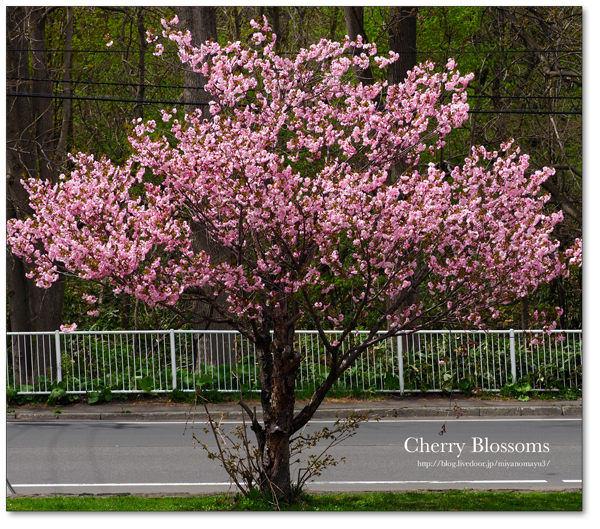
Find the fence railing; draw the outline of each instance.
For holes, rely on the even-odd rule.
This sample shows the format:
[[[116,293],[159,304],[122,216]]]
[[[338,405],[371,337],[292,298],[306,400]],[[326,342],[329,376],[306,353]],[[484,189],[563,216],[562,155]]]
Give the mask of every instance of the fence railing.
[[[194,391],[196,387],[224,392],[260,390],[260,377],[254,344],[234,331],[154,331],[136,331],[7,333],[7,385],[21,394],[49,394],[57,383],[61,383],[68,393],[80,394],[110,388],[113,393],[187,391]],[[467,391],[481,389],[498,391],[508,382],[527,378],[534,390],[543,390],[580,387],[582,382],[582,330],[552,331],[505,331],[422,331],[391,337],[367,349],[337,382],[337,388],[391,392],[441,391],[452,388]],[[320,384],[329,374],[328,355],[317,331],[296,331],[296,348],[303,356],[296,388],[303,391]],[[342,344],[343,351],[367,337],[366,331],[351,334]],[[334,341],[336,331],[328,331]]]

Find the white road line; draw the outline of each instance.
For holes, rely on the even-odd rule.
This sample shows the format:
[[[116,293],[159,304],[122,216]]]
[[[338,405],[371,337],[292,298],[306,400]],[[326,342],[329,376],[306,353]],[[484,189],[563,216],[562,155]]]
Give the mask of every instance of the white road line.
[[[13,488],[18,487],[121,487],[144,486],[227,486],[231,484],[228,482],[217,482],[213,483],[207,482],[209,483],[79,483],[71,484],[67,483],[61,484],[12,484]]]
[[[547,483],[547,480],[454,480],[447,481],[434,480],[426,481],[317,481],[309,482],[309,485],[363,485],[382,484],[386,485],[393,484],[447,484],[464,483],[497,484],[502,483],[506,484],[517,483]],[[227,486],[232,485],[228,482],[217,482],[211,483],[206,483],[94,483],[64,484],[12,484],[13,488],[24,487],[117,487],[150,486]]]
[[[203,424],[207,423],[206,419],[198,419],[193,423],[189,421],[175,421],[139,420],[118,421],[106,420],[60,420],[42,421],[20,420],[11,420],[6,424],[17,423],[23,423],[32,424],[38,422],[49,422],[56,424],[71,422],[81,423],[83,424],[93,422],[136,425],[145,424],[186,424],[190,427],[194,425]],[[448,420],[457,424],[468,422],[507,422],[560,421],[577,421],[581,422],[583,418],[514,418],[508,419],[500,418],[496,419],[490,418],[464,418],[456,419],[451,416]],[[429,422],[433,422],[438,423],[447,419],[442,416],[441,417],[430,419],[407,419],[401,418],[374,420],[367,421],[367,423],[388,423]],[[308,424],[314,424],[319,423],[332,424],[336,420],[327,420],[318,419],[310,421]],[[242,420],[227,420],[219,422],[225,424],[242,424]]]
[[[562,480],[563,482],[568,483],[582,483],[582,481],[581,479],[577,480],[576,479],[572,480]]]
[[[448,419],[455,423],[468,422],[517,422],[540,421],[582,421],[582,418],[514,418],[508,419],[500,418],[496,419],[488,418],[479,418],[473,417],[456,419],[453,416]],[[446,417],[441,416],[435,419],[402,419],[404,418],[382,419],[376,421],[372,419],[366,422],[371,423],[379,422],[380,423],[387,422],[391,423],[396,422],[438,422],[442,420],[446,421]],[[308,423],[333,423],[333,420],[312,420]]]
[[[467,480],[438,480],[416,481],[409,481],[331,481],[323,482],[319,481],[309,482],[309,484],[329,485],[330,484],[354,484],[358,485],[367,484],[408,484],[412,483],[419,484],[443,484],[447,483],[451,484],[460,483],[506,483],[547,483],[547,480]]]

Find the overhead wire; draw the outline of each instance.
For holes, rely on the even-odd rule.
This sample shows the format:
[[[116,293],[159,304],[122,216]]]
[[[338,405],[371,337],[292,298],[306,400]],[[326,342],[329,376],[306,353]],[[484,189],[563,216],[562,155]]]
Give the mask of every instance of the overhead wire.
[[[57,84],[86,84],[93,85],[122,86],[152,88],[192,89],[197,90],[205,90],[201,87],[197,87],[181,85],[163,85],[147,83],[134,83],[80,80],[71,80],[44,78],[20,77],[15,77],[7,76],[6,79],[9,80],[43,82],[49,82]],[[489,95],[482,94],[478,95],[469,95],[470,99],[478,98],[495,99],[528,99],[551,100],[581,100],[583,96],[552,96],[530,95],[515,96],[509,95]]]
[[[117,102],[141,104],[187,105],[207,106],[209,102],[196,102],[163,100],[132,99],[118,98],[113,98],[97,96],[77,96],[58,94],[46,94],[22,92],[6,92],[7,97],[24,97],[54,99],[82,100],[108,102]],[[572,110],[547,110],[525,109],[471,109],[467,112],[471,114],[519,114],[523,115],[527,114],[546,115],[582,115],[582,109]]]

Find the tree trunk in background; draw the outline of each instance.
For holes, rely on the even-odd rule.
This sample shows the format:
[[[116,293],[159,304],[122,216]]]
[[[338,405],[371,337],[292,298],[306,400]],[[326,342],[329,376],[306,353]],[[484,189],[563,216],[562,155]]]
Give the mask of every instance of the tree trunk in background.
[[[57,138],[54,133],[53,115],[55,111],[52,99],[7,96],[7,192],[6,197],[7,219],[22,218],[31,213],[28,203],[28,195],[21,184],[22,179],[35,177],[56,182],[62,160],[57,155],[56,148],[66,142],[63,136]],[[46,17],[53,8],[39,7],[8,7],[7,12],[7,77],[15,77],[19,79],[7,79],[7,91],[13,93],[52,93],[48,66],[45,37]],[[59,279],[50,289],[37,288],[34,281],[25,277],[27,270],[26,264],[9,253],[7,257],[7,282],[10,330],[16,332],[36,332],[57,330],[62,323],[62,311],[64,296],[64,278]],[[22,367],[15,365],[15,380],[17,384],[31,383],[36,375],[46,375],[50,369],[55,373],[56,359],[52,347],[30,342],[18,348]],[[28,366],[26,378],[20,371],[24,366]],[[65,137],[69,127],[60,127]],[[31,77],[42,80],[27,81]],[[71,46],[67,37],[65,46]]]
[[[135,99],[139,101],[144,100],[145,96],[146,72],[146,52],[148,45],[146,38],[146,26],[144,16],[144,8],[140,7],[135,9],[135,21],[137,28],[139,46],[138,55],[137,83]],[[127,293],[123,293],[120,297],[121,304],[120,311],[120,325],[123,330],[129,330],[131,323],[131,312],[132,306],[131,299],[131,295]],[[140,103],[136,105],[134,112],[135,118],[144,119],[144,105]],[[137,331],[137,323],[134,317],[134,326]],[[134,171],[137,170],[137,164],[134,164]]]
[[[389,32],[388,37],[389,49],[399,54],[399,59],[388,67],[388,80],[390,84],[396,84],[404,82],[408,71],[412,70],[417,63],[416,49],[417,45],[417,19],[418,7],[403,7],[391,6],[389,12]],[[390,183],[395,183],[404,172],[409,169],[409,165],[403,160],[399,160],[390,168],[389,179]],[[403,351],[407,352],[420,349],[420,335],[408,335],[403,338]],[[400,311],[418,301],[420,296],[415,291],[407,300],[404,306],[400,308]],[[416,320],[415,325],[419,324],[420,320]]]
[[[407,72],[413,69],[417,62],[416,48],[417,44],[417,7],[390,7],[389,16],[389,49],[399,54],[399,59],[388,67],[388,80],[390,84],[396,84],[401,83],[405,80]],[[406,169],[408,169],[408,164],[401,159],[390,168],[390,182],[396,182]]]
[[[522,330],[529,330],[529,309],[528,296],[526,295],[521,298],[520,304],[521,310],[521,326]]]
[[[391,6],[389,13],[389,49],[399,54],[399,59],[388,67],[388,76],[390,84],[396,84],[404,81],[407,71],[411,71],[417,63],[417,19],[418,7],[395,7]]]
[[[280,10],[279,6],[274,6],[270,8],[270,12],[272,21],[271,23],[273,32],[277,35],[277,39],[275,45],[275,50],[278,54],[281,50],[281,48],[283,41],[283,36],[281,33],[280,14]]]
[[[210,40],[217,41],[216,11],[215,7],[185,7],[173,7],[179,18],[179,25],[183,31],[189,30],[192,36],[192,42],[196,47]],[[208,333],[198,335],[195,343],[198,360],[197,364],[216,365],[231,364],[235,363],[235,347],[229,348],[229,342],[223,335]],[[194,72],[188,64],[184,66],[184,98],[186,102],[185,109],[188,114],[200,108],[205,119],[211,119],[208,104],[200,105],[192,103],[207,103],[213,99],[204,89],[206,79],[202,74]],[[212,260],[220,260],[224,259],[223,249],[216,242],[209,240],[204,232],[192,224],[193,233],[192,238],[192,245],[196,252],[205,251],[210,255]],[[211,314],[209,309],[203,302],[194,302],[194,313],[198,320],[194,325],[195,330],[229,330],[230,326],[210,322]],[[225,306],[226,300],[222,295],[218,300]]]
[[[180,21],[179,26],[184,30],[189,30],[192,36],[192,42],[195,46],[199,46],[209,40],[217,41],[216,11],[215,7],[184,6],[173,8],[177,14]],[[189,65],[184,65],[184,100],[186,101],[185,110],[189,113],[201,107],[203,117],[210,120],[210,114],[208,104],[211,99],[210,95],[204,91],[204,87],[206,80],[202,74],[193,72]]]
[[[65,98],[62,103],[63,107],[62,112],[62,119],[61,130],[57,147],[57,155],[59,160],[65,160],[67,155],[67,141],[69,129],[71,125],[72,115],[72,100],[68,98],[72,95],[71,81],[71,70],[72,54],[71,52],[74,29],[74,16],[73,7],[66,7],[67,16],[67,20],[65,36],[65,47],[63,63],[63,94]]]
[[[390,83],[398,83],[404,81],[407,71],[416,66],[417,8],[407,7],[391,7],[389,13],[389,46],[390,50],[400,54],[400,59],[389,67],[388,75]],[[343,7],[347,35],[354,41],[359,34],[363,37],[364,42],[369,42],[364,27],[364,7]],[[389,183],[395,182],[404,171],[408,169],[408,165],[403,160],[399,160],[389,169]],[[374,82],[374,78],[371,69],[361,70],[354,68],[355,80],[364,84],[370,84]],[[408,351],[419,347],[419,335],[404,338],[404,351]],[[406,307],[418,300],[417,292],[406,301]],[[393,303],[393,300],[388,300],[389,304]]]
[[[368,38],[363,24],[364,20],[364,7],[343,7],[347,34],[353,42],[358,35],[362,36],[364,42],[368,42]],[[354,74],[357,82],[361,82],[366,85],[374,83],[374,78],[370,67],[365,70],[362,70],[356,67],[353,67]],[[362,53],[362,50],[358,50],[358,54]]]

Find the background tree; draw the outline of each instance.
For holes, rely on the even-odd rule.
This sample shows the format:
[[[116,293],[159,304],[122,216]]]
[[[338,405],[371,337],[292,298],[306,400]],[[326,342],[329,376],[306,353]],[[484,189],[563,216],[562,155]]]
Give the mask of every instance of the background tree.
[[[50,65],[46,45],[46,24],[51,13],[58,8],[38,7],[7,7],[7,182],[6,203],[7,219],[23,219],[32,213],[28,203],[27,194],[21,184],[21,180],[34,177],[53,183],[57,182],[59,169],[63,166],[70,113],[70,108],[65,106],[61,122],[55,123],[57,109],[52,100],[36,97],[49,91]],[[59,279],[49,290],[40,291],[31,280],[26,277],[26,268],[21,260],[9,253],[7,257],[7,289],[9,304],[9,329],[16,332],[50,331],[58,328],[62,322],[62,309],[64,294],[64,278]],[[56,361],[50,344],[39,344],[40,352],[33,357],[43,366],[53,367]],[[65,29],[65,49],[69,49],[73,34],[72,9],[66,8],[68,16]],[[24,366],[31,344],[23,342],[19,348],[22,357],[17,364]],[[62,73],[68,80],[70,73],[70,61],[66,53]],[[44,369],[35,364],[29,373]]]
[[[531,155],[531,171],[552,165],[556,171],[543,185],[552,197],[547,206],[547,212],[563,210],[568,217],[555,234],[565,249],[581,236],[581,78],[582,17],[580,7],[495,8],[497,7],[420,7],[417,19],[417,60],[443,63],[453,56],[465,71],[474,71],[476,75],[469,88],[471,107],[469,121],[447,138],[445,147],[437,152],[435,161],[423,156],[420,162],[422,167],[431,161],[448,170],[463,161],[472,146],[481,145],[494,149],[510,135]],[[535,309],[559,305],[563,310],[560,320],[561,328],[577,328],[581,326],[581,273],[576,271],[568,278],[560,278],[504,310],[494,325],[500,328],[529,328],[529,314]],[[365,8],[365,17],[379,49],[386,49],[383,37],[385,16],[378,13],[377,8]],[[551,71],[545,65],[553,62],[555,70]],[[559,143],[571,146],[561,151]],[[535,43],[524,34],[535,35]],[[571,159],[567,162],[564,157],[568,151]],[[567,142],[557,141],[563,137],[568,138]],[[559,72],[572,74],[560,77]]]
[[[223,47],[214,42],[194,48],[186,35],[166,28],[166,35],[178,44],[181,57],[209,79],[205,87],[218,103],[211,107],[212,119],[204,119],[200,110],[182,120],[164,111],[162,121],[170,123],[170,137],[158,128],[156,121],[138,122],[130,139],[132,155],[121,165],[79,153],[70,174],[56,187],[43,180],[29,180],[30,203],[35,212],[29,219],[10,221],[8,241],[13,252],[30,262],[39,287],[49,287],[63,273],[77,274],[84,279],[102,281],[117,293],[126,292],[149,304],[174,308],[181,297],[192,297],[212,308],[205,321],[228,324],[255,343],[260,368],[262,420],[242,401],[256,436],[260,473],[252,478],[264,492],[290,496],[290,440],[311,418],[335,382],[366,349],[402,331],[434,326],[444,320],[479,326],[499,316],[499,308],[565,272],[564,259],[551,235],[563,215],[542,213],[548,199],[539,190],[552,171],[547,169],[527,175],[528,160],[509,142],[493,153],[480,146],[450,174],[430,163],[426,170],[407,173],[391,184],[387,173],[400,155],[417,168],[422,152],[435,158],[449,132],[469,118],[465,90],[472,75],[462,76],[451,59],[439,73],[430,62],[413,70],[400,85],[354,83],[351,68],[384,68],[398,56],[374,57],[376,47],[359,41],[321,42],[291,58],[275,53],[275,41],[267,24],[257,25],[250,50],[236,42]],[[303,316],[317,329],[327,355],[329,374],[299,413],[294,413],[295,383],[302,357],[294,348],[294,330]],[[224,261],[194,249],[191,239],[194,222],[228,252]],[[417,289],[427,291],[433,303],[406,302]],[[329,295],[338,283],[345,283],[350,298],[341,300]],[[365,327],[370,330],[363,340],[353,339],[353,331]],[[228,298],[226,308],[216,300],[221,292]],[[333,337],[324,331],[329,327],[340,333]]]
[[[211,40],[217,42],[218,38],[217,33],[217,26],[216,11],[215,7],[187,6],[182,7],[175,7],[174,9],[179,19],[179,27],[188,30],[192,36],[194,42],[202,43]],[[208,104],[211,99],[209,94],[203,89],[207,81],[202,74],[193,71],[188,65],[184,70],[183,80],[184,84],[184,100],[190,103],[186,103],[185,108],[186,112],[192,112],[199,108],[201,109],[205,118],[209,118],[210,114]]]
[[[547,165],[555,168],[555,175],[542,185],[551,194],[553,204],[566,214],[567,220],[555,234],[564,245],[568,245],[582,234],[582,182],[581,91],[582,87],[581,18],[581,9],[576,7],[546,8],[529,7],[525,8],[500,8],[496,14],[496,18],[503,18],[528,51],[528,73],[524,77],[529,80],[529,92],[544,94],[543,98],[534,103],[534,108],[540,109],[536,119],[528,123],[529,144],[534,148],[533,167]],[[581,292],[581,276],[577,275],[569,281],[559,278],[551,284],[551,289],[558,298],[558,303],[563,310],[560,322],[564,329],[567,325],[567,317],[581,321],[581,304],[572,306],[575,290]],[[521,325],[528,327],[528,321],[524,320]]]

